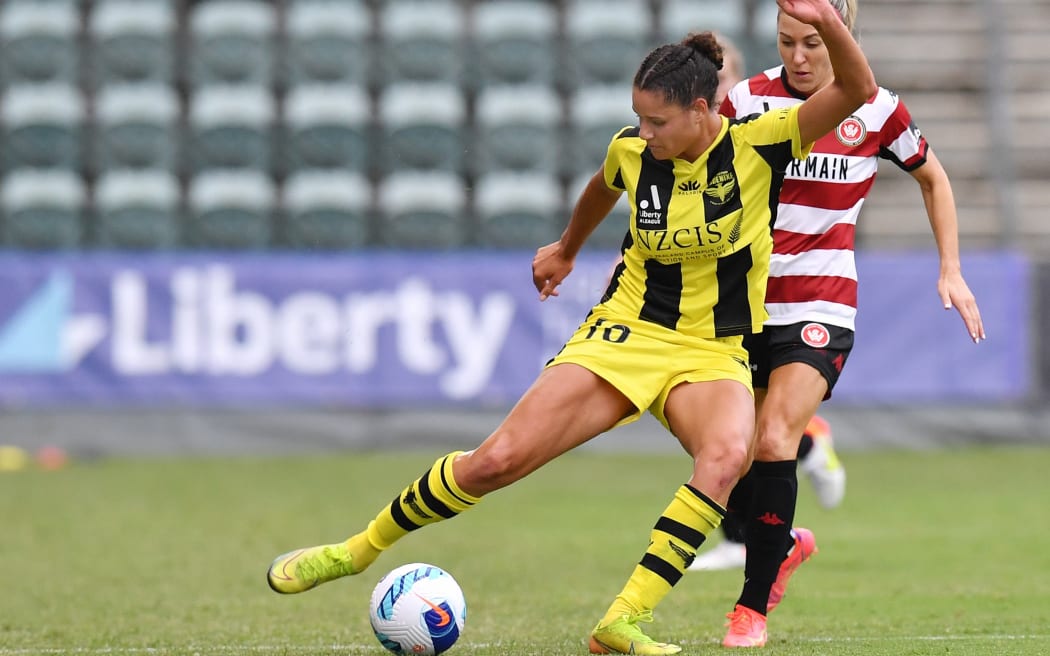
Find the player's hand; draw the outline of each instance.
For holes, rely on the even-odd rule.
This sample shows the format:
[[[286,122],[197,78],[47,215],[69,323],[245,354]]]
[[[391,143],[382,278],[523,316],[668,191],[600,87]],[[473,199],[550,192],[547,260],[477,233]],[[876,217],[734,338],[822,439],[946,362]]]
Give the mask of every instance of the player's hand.
[[[561,283],[572,271],[574,264],[574,258],[565,255],[560,242],[554,242],[538,249],[532,264],[533,280],[535,288],[539,291],[541,302],[552,296],[558,296],[558,287]]]
[[[938,282],[938,291],[945,309],[947,310],[955,307],[963,320],[970,337],[975,344],[987,338],[976,299],[959,272],[943,273]]]
[[[778,7],[786,14],[799,21],[809,25],[815,25],[826,18],[829,14],[825,13],[830,9],[833,15],[837,16],[828,0],[777,0]]]

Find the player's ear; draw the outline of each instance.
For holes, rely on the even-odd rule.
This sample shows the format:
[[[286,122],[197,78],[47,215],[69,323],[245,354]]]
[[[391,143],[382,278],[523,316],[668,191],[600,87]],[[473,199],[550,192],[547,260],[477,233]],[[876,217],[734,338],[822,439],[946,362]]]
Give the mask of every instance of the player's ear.
[[[698,117],[702,117],[707,114],[710,109],[710,107],[706,99],[700,97],[693,99],[692,108],[696,113]]]

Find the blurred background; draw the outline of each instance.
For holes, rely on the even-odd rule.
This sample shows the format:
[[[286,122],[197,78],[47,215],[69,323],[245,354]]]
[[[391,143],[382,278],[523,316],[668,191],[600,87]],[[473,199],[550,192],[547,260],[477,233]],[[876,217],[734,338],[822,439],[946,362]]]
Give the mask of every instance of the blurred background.
[[[630,80],[647,50],[694,30],[715,29],[740,47],[748,75],[777,64],[773,0],[282,0],[3,0],[0,17],[0,445],[54,446],[80,453],[267,452],[476,442],[494,426],[601,294],[624,231],[627,208],[620,205],[594,234],[561,297],[539,305],[528,272],[534,248],[558,238],[581,184],[600,166],[611,134],[632,122]],[[842,449],[1049,441],[1050,352],[1039,338],[1050,317],[1049,126],[1043,111],[1050,103],[1050,4],[1043,0],[860,0],[859,36],[880,83],[900,94],[952,178],[959,214],[964,273],[980,304],[989,340],[975,347],[954,311],[943,311],[936,293],[938,260],[918,189],[911,178],[886,161],[857,225],[860,306],[856,347],[826,412]],[[630,449],[659,426],[648,419],[610,434],[605,443]],[[645,446],[672,445],[658,436]]]

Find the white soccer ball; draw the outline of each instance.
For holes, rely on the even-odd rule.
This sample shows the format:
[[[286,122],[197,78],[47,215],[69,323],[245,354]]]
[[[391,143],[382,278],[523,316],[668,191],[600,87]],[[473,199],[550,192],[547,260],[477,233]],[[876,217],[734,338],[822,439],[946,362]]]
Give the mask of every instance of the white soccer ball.
[[[466,621],[466,603],[461,589],[453,577],[439,567],[422,563],[412,563],[394,569],[381,579],[370,597],[370,619],[375,635],[384,647],[396,654],[432,656],[445,652],[458,640]]]

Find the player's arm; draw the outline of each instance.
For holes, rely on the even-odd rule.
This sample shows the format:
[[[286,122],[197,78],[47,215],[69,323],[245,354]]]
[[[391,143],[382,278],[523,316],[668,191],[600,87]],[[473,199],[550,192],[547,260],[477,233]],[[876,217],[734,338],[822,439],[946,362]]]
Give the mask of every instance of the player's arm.
[[[540,248],[535,255],[532,266],[534,285],[539,292],[541,301],[549,297],[558,295],[557,287],[572,271],[574,260],[588,237],[614,207],[622,192],[610,188],[605,181],[604,169],[599,169],[597,173],[590,179],[578,198],[567,226],[558,241]]]
[[[815,28],[827,49],[834,73],[834,81],[815,93],[802,104],[799,110],[799,125],[803,145],[812,143],[831,130],[877,92],[877,87],[873,73],[863,52],[835,10],[827,0],[776,0],[780,9],[788,15]]]
[[[945,309],[956,308],[960,315],[972,340],[976,343],[986,338],[976,299],[963,278],[959,252],[957,211],[950,181],[946,172],[931,148],[926,152],[926,163],[910,172],[919,185],[938,251],[940,263],[940,272],[938,282],[938,293]]]

